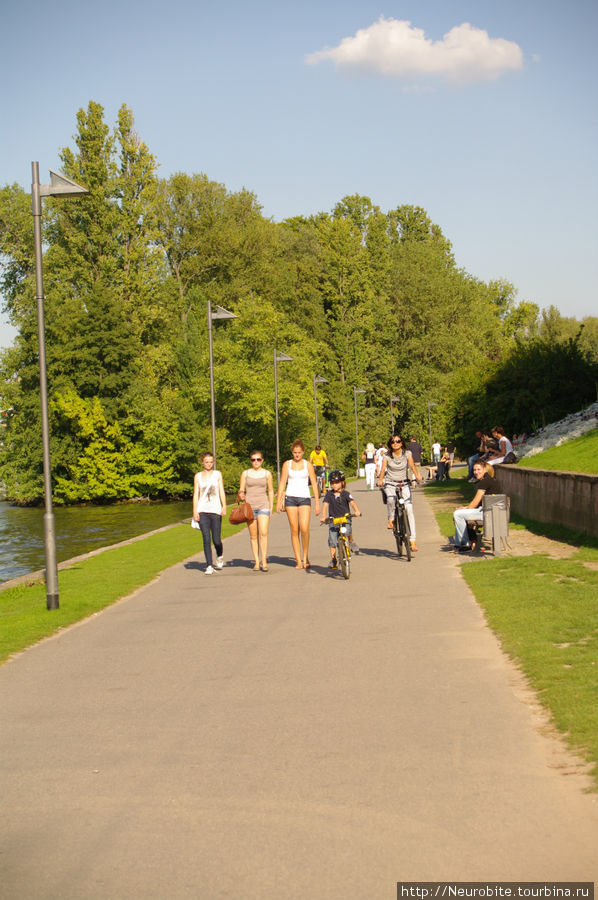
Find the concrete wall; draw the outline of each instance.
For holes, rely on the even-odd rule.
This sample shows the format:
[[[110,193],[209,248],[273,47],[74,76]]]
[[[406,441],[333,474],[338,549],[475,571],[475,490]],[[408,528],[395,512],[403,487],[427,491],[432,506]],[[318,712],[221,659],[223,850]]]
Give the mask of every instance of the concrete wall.
[[[497,465],[494,471],[502,491],[510,497],[511,511],[533,520],[564,525],[575,530],[598,536],[598,476],[566,472],[559,472],[519,467],[514,465]]]

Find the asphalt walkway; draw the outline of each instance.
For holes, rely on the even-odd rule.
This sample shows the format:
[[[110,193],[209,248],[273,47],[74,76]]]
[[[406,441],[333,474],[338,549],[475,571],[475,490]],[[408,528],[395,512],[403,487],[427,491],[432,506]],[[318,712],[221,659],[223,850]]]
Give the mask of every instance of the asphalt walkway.
[[[312,570],[295,571],[285,515],[272,518],[270,572],[253,573],[246,530],[225,541],[226,569],[212,576],[202,575],[202,555],[174,567],[137,594],[22,654],[0,669],[1,757],[0,898],[31,898],[295,898],[377,900],[396,898],[396,881],[594,881],[597,872],[598,795],[583,792],[584,781],[557,740],[548,734],[519,675],[501,652],[461,576],[456,560],[445,551],[427,499],[415,493],[419,551],[411,563],[397,559],[378,493],[367,493],[361,481],[353,491],[366,515],[354,529],[361,548],[349,581],[328,574],[326,532],[312,515]]]

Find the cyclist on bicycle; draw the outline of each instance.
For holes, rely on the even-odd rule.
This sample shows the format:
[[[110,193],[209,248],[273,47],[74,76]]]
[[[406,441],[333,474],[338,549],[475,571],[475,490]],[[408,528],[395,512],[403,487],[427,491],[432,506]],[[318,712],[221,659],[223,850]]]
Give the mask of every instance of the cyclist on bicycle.
[[[362,516],[351,493],[346,490],[345,474],[339,470],[335,470],[330,473],[329,480],[330,487],[324,496],[321,516],[320,520],[322,524],[326,523],[330,517],[337,518],[349,515]],[[328,544],[330,549],[331,559],[329,569],[337,569],[336,547],[338,543],[339,525],[329,521],[329,529]],[[352,539],[352,533],[349,537],[349,547],[355,552],[359,551]]]
[[[314,467],[319,488],[321,493],[323,493],[325,482],[326,469],[329,465],[327,456],[325,451],[322,449],[319,443],[310,454],[309,460]]]
[[[393,528],[397,492],[400,491],[400,496],[404,499],[408,517],[410,530],[411,549],[417,551],[415,521],[411,496],[411,489],[408,479],[408,469],[410,469],[417,480],[421,483],[422,477],[417,471],[411,453],[406,447],[400,434],[393,434],[388,443],[388,452],[382,459],[382,464],[377,486],[383,488],[386,496],[388,523],[388,530]]]

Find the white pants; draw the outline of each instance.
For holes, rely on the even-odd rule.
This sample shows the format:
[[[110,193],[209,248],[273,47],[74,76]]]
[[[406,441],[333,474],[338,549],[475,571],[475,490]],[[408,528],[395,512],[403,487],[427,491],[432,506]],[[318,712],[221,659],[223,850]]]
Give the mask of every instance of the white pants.
[[[411,540],[415,543],[416,537],[415,521],[411,497],[411,490],[410,485],[404,484],[401,489],[401,495],[405,503],[409,523]],[[383,488],[387,497],[387,508],[388,520],[391,521],[394,517],[398,484],[391,482],[385,482]]]
[[[375,463],[365,463],[365,471],[366,485],[369,489],[373,490],[375,489],[375,485],[376,467]]]
[[[453,516],[455,527],[455,546],[469,546],[470,542],[467,533],[467,522],[483,522],[483,513],[482,508],[473,509],[469,508],[460,508],[455,510]]]

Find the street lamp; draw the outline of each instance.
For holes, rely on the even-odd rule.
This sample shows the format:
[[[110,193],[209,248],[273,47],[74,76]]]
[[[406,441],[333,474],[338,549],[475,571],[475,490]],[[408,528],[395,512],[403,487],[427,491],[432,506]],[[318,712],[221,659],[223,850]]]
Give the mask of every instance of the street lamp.
[[[431,464],[433,461],[432,440],[431,417],[431,413],[430,411],[432,406],[437,406],[437,403],[433,401],[428,401],[428,410],[429,432],[429,437],[431,456],[430,455]]]
[[[390,400],[391,423],[391,436],[394,432],[394,424],[393,403],[396,402],[400,402],[400,398],[396,396],[391,395]]]
[[[316,438],[316,446],[318,446],[320,442],[319,440],[318,417],[317,397],[316,390],[317,385],[323,383],[328,383],[328,380],[320,376],[316,376],[314,372],[313,379],[314,402],[315,410],[315,416]]]
[[[57,569],[55,523],[52,505],[51,470],[49,434],[47,379],[45,341],[42,242],[41,236],[42,196],[73,196],[89,193],[86,189],[60,174],[50,170],[51,185],[41,185],[39,181],[39,162],[32,162],[32,207],[34,234],[39,361],[40,371],[40,391],[44,484],[45,505],[44,524],[44,537],[46,572],[46,594],[47,610],[59,609],[59,597]]]
[[[283,353],[278,354],[276,349],[274,349],[274,375],[275,397],[275,410],[276,432],[276,447],[277,469],[277,485],[280,481],[280,457],[279,434],[278,392],[277,367],[277,362],[292,361],[293,358]]]
[[[355,387],[353,388],[354,398],[355,417],[356,439],[356,461],[357,465],[356,474],[358,478],[359,476],[360,467],[359,462],[359,445],[358,428],[357,405],[357,394],[366,394],[366,390]]]
[[[221,307],[217,306],[215,311],[212,312],[211,301],[207,300],[207,307],[208,330],[209,344],[210,391],[211,405],[211,423],[212,445],[212,453],[214,460],[214,471],[216,468],[216,441],[215,418],[214,374],[213,357],[212,334],[212,321],[222,319],[236,319],[236,315]]]

